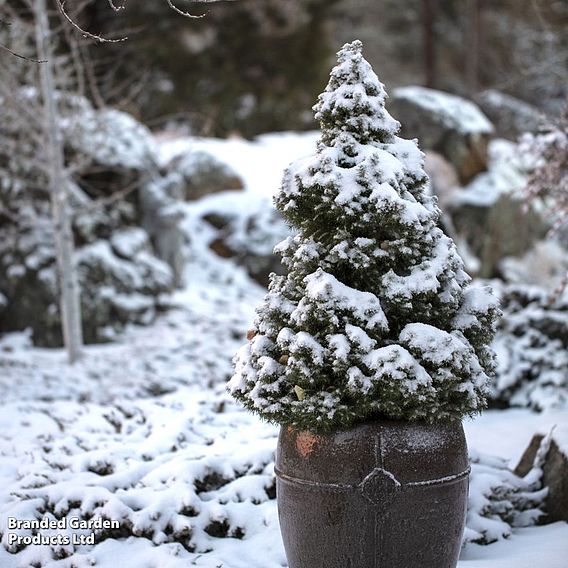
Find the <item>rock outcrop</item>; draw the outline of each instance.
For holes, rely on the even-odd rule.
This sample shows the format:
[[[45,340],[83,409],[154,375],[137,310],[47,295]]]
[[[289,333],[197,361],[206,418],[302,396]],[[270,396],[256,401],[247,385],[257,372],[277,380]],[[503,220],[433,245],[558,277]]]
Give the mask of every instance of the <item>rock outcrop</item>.
[[[213,156],[203,151],[195,151],[183,154],[172,160],[167,166],[168,170],[173,172],[181,177],[181,199],[188,201],[193,201],[210,194],[230,190],[244,190],[243,180],[227,165],[221,162]]]
[[[397,116],[404,126],[402,131],[403,137],[418,138],[423,149],[436,151],[441,154],[456,168],[461,182],[466,183],[479,173],[486,170],[488,158],[487,154],[488,144],[494,132],[493,126],[489,120],[473,102],[444,92],[417,86],[395,88],[390,105],[393,115]]]
[[[278,212],[274,210],[267,204],[261,205],[258,210],[249,211],[245,216],[234,213],[211,211],[202,217],[214,228],[215,234],[214,238],[210,241],[209,248],[220,257],[233,259],[238,265],[243,266],[250,276],[262,286],[268,286],[270,273],[284,274],[284,270],[279,257],[273,253],[274,246],[288,235],[290,230]]]
[[[548,489],[544,508],[546,522],[568,521],[568,455],[566,444],[562,444],[560,436],[552,431],[549,448],[542,466],[543,474],[543,483]],[[544,438],[544,434],[535,434],[515,470],[515,474],[523,476],[530,470],[540,446]]]
[[[493,89],[489,89],[477,97],[476,100],[481,109],[494,125],[496,135],[501,138],[504,138],[515,141],[525,132],[537,132],[546,119],[544,113],[534,106],[517,98]]]
[[[480,174],[467,185],[456,191],[447,207],[447,212],[451,217],[457,236],[465,241],[470,251],[479,261],[479,276],[484,277],[500,276],[500,263],[503,258],[511,256],[521,256],[537,242],[544,238],[549,228],[546,221],[535,207],[528,206],[522,194],[527,178],[518,159],[518,146],[505,140],[494,140],[489,147],[488,171]]]

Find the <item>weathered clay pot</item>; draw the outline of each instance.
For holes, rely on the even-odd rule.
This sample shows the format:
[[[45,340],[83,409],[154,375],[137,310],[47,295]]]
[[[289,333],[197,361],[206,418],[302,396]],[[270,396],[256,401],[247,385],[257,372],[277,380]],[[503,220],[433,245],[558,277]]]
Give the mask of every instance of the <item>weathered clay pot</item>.
[[[281,429],[276,460],[277,494],[281,531],[290,568],[456,568],[466,513],[469,471],[466,441],[460,421],[433,425],[395,421],[376,421],[326,435],[317,435],[285,427]]]

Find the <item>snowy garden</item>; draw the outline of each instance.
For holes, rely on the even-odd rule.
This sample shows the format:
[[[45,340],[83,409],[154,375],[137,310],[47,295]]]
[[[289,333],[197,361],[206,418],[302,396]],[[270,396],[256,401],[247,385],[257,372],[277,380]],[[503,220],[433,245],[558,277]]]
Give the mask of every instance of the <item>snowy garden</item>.
[[[19,35],[1,29],[0,90],[0,417],[0,567],[5,568],[137,567],[287,568],[278,514],[275,454],[281,425],[323,435],[366,420],[389,419],[430,424],[463,416],[470,472],[459,568],[565,568],[568,564],[568,227],[568,128],[566,119],[500,91],[487,89],[478,98],[410,84],[383,86],[380,63],[367,64],[365,46],[358,40],[328,54],[319,96],[313,99],[316,122],[253,134],[203,135],[182,120],[156,129],[125,105],[101,105],[86,92],[54,91],[72,247],[70,281],[62,273],[60,225],[48,190],[54,170],[35,159],[45,146],[36,136],[22,136],[22,124],[38,127],[24,109],[42,113],[42,82],[33,87],[32,57]],[[66,281],[77,287],[81,341],[70,340],[72,300],[59,302]],[[213,27],[224,25],[212,8]]]

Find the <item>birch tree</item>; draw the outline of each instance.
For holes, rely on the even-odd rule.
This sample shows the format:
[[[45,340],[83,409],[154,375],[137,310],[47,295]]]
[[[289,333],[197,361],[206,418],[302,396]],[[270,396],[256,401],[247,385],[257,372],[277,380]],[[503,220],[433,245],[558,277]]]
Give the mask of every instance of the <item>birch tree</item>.
[[[65,168],[63,140],[57,106],[52,53],[51,49],[49,21],[45,0],[34,0],[36,44],[39,59],[42,61],[40,71],[40,83],[44,112],[44,127],[48,167],[48,181],[53,215],[57,265],[59,280],[61,318],[64,344],[68,354],[69,362],[73,363],[80,358],[83,344],[81,311],[78,280],[75,261],[73,235],[68,203],[68,180]]]

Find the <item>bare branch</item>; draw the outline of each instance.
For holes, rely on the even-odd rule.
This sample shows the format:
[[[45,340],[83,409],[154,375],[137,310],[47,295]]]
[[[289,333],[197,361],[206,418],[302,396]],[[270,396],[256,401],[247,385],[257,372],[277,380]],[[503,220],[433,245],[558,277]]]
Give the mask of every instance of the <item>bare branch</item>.
[[[123,0],[122,4],[118,5],[115,4],[113,0],[108,0],[108,2],[111,8],[116,12],[117,12],[124,9],[126,5],[126,1],[128,0]]]
[[[29,118],[31,124],[35,125],[37,124],[41,124],[40,114],[38,114],[37,109],[32,109],[29,104],[23,104],[16,87],[12,88],[4,81],[0,81],[0,90],[7,99],[8,97],[12,105],[17,107],[18,111]],[[32,132],[29,126],[27,131]]]
[[[90,32],[80,27],[67,13],[64,8],[65,2],[64,0],[56,0],[58,7],[60,12],[67,21],[71,25],[77,30],[85,37],[95,40],[101,43],[117,43],[125,41],[129,38],[126,37],[119,38],[113,39],[104,37]]]
[[[20,54],[12,50],[4,45],[0,44],[0,49],[6,51],[12,55],[16,57],[29,62],[38,63],[46,63],[46,60],[40,60],[31,58]]]
[[[45,63],[45,61],[32,58],[28,57],[16,52],[4,45],[0,43],[0,49],[1,49],[11,54],[11,55],[26,61],[36,63]],[[11,26],[12,22],[4,19],[0,19],[0,25]]]
[[[185,17],[196,19],[204,18],[207,14],[207,12],[203,14],[199,15],[195,15],[188,12],[180,9],[173,4],[173,0],[166,0],[169,7],[177,13]],[[226,1],[235,1],[233,0],[189,0],[190,2],[200,4],[209,4],[221,2]],[[126,0],[123,2],[126,3]]]
[[[102,108],[105,106],[105,102],[101,94],[95,75],[93,67],[93,63],[90,57],[86,56],[82,57],[83,70],[86,77],[90,92],[93,98],[94,103],[98,108]],[[86,50],[82,49],[80,53],[84,54]]]
[[[194,19],[199,19],[204,17],[207,13],[199,15],[195,15],[188,12],[180,9],[174,5],[172,0],[166,0],[167,3],[169,7],[177,13],[185,17],[186,17]]]

